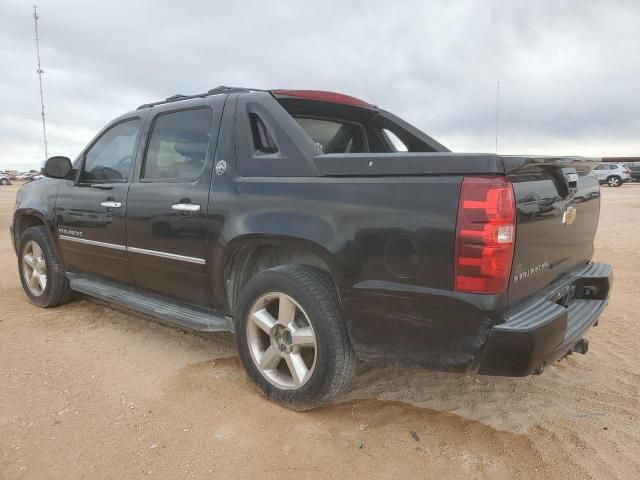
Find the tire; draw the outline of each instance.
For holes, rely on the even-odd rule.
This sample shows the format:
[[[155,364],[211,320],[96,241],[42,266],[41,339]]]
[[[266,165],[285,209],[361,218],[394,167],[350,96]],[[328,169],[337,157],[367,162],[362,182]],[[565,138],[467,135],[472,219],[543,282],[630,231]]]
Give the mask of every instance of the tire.
[[[9,185],[9,181],[5,178],[1,178],[3,179],[0,179],[0,185],[4,186]]]
[[[619,176],[613,175],[607,178],[607,183],[609,187],[620,187],[622,184],[621,178]]]
[[[56,255],[48,229],[44,226],[28,227],[22,235],[19,246],[18,267],[23,288],[29,299],[34,304],[44,308],[56,306],[69,302],[71,295],[71,290],[63,268]],[[44,272],[44,285],[32,274],[34,270],[40,278]],[[30,255],[30,260],[34,267],[30,266],[26,255]]]
[[[297,410],[307,410],[324,405],[348,388],[355,372],[357,361],[348,338],[335,285],[329,275],[318,269],[304,265],[285,265],[266,270],[253,277],[241,291],[234,319],[238,351],[245,370],[250,378],[267,398],[285,407]],[[300,357],[304,361],[307,373],[303,376],[299,371]],[[270,321],[255,320],[265,312],[271,315]],[[288,307],[293,304],[293,321],[284,328],[288,321],[292,316]],[[259,364],[258,359],[273,358],[264,362],[264,369]],[[281,314],[280,309],[284,301],[284,311],[287,315]],[[271,354],[265,355],[270,348]]]

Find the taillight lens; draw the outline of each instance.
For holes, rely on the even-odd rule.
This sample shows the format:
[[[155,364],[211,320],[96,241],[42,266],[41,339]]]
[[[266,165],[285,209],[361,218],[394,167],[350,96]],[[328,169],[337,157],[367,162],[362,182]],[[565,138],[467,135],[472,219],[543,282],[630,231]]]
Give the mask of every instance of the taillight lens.
[[[498,293],[506,290],[509,281],[515,241],[515,201],[511,183],[503,177],[465,177],[462,182],[456,226],[455,265],[455,290],[462,292],[485,293]]]

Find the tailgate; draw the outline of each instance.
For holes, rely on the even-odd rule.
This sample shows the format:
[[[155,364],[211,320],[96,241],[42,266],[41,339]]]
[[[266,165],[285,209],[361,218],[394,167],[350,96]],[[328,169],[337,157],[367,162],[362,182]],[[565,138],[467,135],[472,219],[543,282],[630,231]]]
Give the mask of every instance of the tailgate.
[[[503,157],[508,177],[513,186],[517,210],[516,243],[509,287],[509,300],[512,304],[542,290],[552,282],[578,265],[588,263],[593,256],[593,243],[598,224],[600,201],[599,182],[590,169],[597,164],[596,160],[569,158],[539,158]]]

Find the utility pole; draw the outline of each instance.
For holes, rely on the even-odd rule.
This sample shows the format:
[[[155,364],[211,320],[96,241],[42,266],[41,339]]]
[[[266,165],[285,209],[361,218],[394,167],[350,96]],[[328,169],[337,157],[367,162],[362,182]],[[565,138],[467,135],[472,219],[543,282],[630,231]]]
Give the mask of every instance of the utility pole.
[[[496,104],[495,128],[495,152],[497,155],[498,151],[498,142],[499,120],[499,107],[500,85],[500,81],[497,82]]]
[[[45,110],[44,102],[43,79],[42,77],[44,73],[41,67],[39,44],[38,24],[39,16],[37,10],[37,4],[33,6],[33,14],[35,30],[35,36],[37,56],[37,72],[39,79],[39,83],[41,107],[41,111],[43,132],[44,145],[45,161],[48,157],[48,149],[46,129]]]

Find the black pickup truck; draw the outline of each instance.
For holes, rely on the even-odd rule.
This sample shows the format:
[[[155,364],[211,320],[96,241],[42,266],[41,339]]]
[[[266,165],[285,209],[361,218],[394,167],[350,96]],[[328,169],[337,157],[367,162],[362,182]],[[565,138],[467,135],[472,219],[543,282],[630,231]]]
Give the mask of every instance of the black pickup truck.
[[[517,376],[543,373],[545,366],[573,352],[587,352],[586,334],[606,306],[612,281],[610,266],[591,262],[600,204],[598,180],[590,170],[597,161],[574,157],[540,157],[453,153],[429,136],[385,110],[347,95],[309,90],[260,90],[220,87],[199,95],[180,95],[140,107],[108,124],[75,160],[54,156],[46,161],[43,180],[23,186],[18,193],[12,231],[21,280],[29,300],[43,308],[63,304],[76,291],[186,327],[207,331],[234,331],[240,356],[249,376],[269,398],[297,410],[322,405],[348,387],[358,359],[418,366],[440,371]]]

